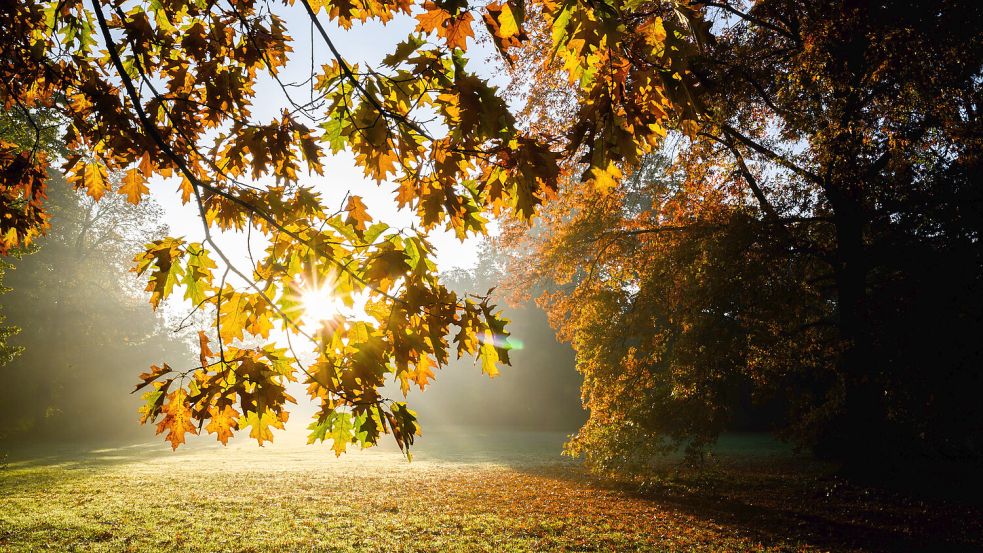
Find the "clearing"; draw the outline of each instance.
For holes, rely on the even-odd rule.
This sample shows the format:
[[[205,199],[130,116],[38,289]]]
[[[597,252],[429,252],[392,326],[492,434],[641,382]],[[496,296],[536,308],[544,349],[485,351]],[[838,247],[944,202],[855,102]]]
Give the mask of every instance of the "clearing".
[[[800,460],[783,451],[748,445],[739,439],[722,445],[724,461],[703,472],[669,472],[666,479],[645,489],[590,476],[575,463],[558,457],[562,434],[472,432],[466,439],[455,433],[436,433],[421,441],[412,464],[386,447],[357,451],[336,459],[328,447],[286,442],[260,449],[244,442],[224,448],[196,444],[172,453],[159,443],[81,452],[66,445],[58,450],[15,452],[0,473],[0,551],[70,550],[119,551],[515,551],[976,550],[983,548],[980,508],[938,500],[921,500],[846,484],[817,467],[803,473]]]

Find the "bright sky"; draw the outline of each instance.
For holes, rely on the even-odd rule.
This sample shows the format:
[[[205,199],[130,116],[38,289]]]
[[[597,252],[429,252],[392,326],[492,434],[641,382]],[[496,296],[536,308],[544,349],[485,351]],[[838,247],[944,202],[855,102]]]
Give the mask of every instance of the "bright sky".
[[[363,176],[362,170],[355,165],[353,156],[344,152],[325,161],[325,176],[312,175],[303,183],[315,186],[323,195],[329,208],[340,208],[346,193],[362,196],[373,217],[395,227],[410,226],[414,221],[413,213],[396,209],[393,190],[395,186],[388,182],[379,185]],[[414,30],[416,21],[408,16],[400,16],[385,26],[375,23],[355,26],[348,32],[328,22],[322,11],[322,20],[336,46],[350,63],[368,64],[379,69],[383,57]],[[310,22],[302,6],[278,7],[277,13],[286,20],[289,35],[294,39],[290,62],[280,78],[285,83],[306,81],[310,74],[313,38],[314,66],[318,68],[329,60],[329,51],[320,36],[312,33]],[[165,210],[172,234],[196,241],[203,239],[201,223],[194,204],[181,205],[176,180],[158,181],[151,184],[152,194]],[[429,235],[437,250],[437,263],[441,270],[472,267],[477,259],[478,238],[472,238],[462,243],[448,231],[435,230]],[[273,80],[265,80],[259,84],[253,110],[255,120],[268,121],[278,117],[286,104],[283,92]],[[500,73],[491,75],[492,66],[483,62],[493,54],[489,47],[471,42],[468,48],[473,59],[468,68],[500,85],[505,84]],[[218,241],[233,260],[246,260],[245,235],[224,235]],[[301,103],[310,98],[309,88],[298,87],[290,90],[291,96]],[[476,33],[481,34],[480,22],[475,21]],[[248,262],[236,264],[248,268]]]

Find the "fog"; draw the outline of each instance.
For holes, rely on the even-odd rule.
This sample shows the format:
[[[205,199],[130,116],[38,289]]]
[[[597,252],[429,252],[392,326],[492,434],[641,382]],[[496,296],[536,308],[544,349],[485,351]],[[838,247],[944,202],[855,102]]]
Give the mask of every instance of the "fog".
[[[171,451],[150,425],[139,425],[139,394],[131,394],[141,372],[162,361],[176,367],[194,366],[191,347],[196,328],[174,332],[175,323],[152,311],[141,285],[128,270],[133,254],[146,242],[166,233],[162,212],[152,201],[133,207],[117,196],[95,203],[71,190],[59,176],[50,186],[52,225],[49,235],[19,259],[12,259],[5,268],[3,285],[10,290],[0,296],[4,325],[21,328],[7,342],[21,351],[12,361],[0,367],[0,451],[49,446],[89,449],[152,442],[159,453]],[[543,312],[532,303],[509,308],[502,301],[516,347],[511,353],[512,363],[492,380],[469,358],[450,362],[423,393],[414,386],[407,399],[422,423],[424,434],[417,447],[453,443],[464,449],[493,433],[550,433],[549,447],[559,450],[563,435],[576,431],[585,417],[579,402],[580,379],[575,370],[572,349],[556,341]],[[306,399],[303,385],[295,384],[288,391],[297,398],[285,431],[274,434],[278,443],[303,444],[313,406]],[[483,292],[497,284],[492,262],[475,269],[446,275],[448,284],[460,292]],[[213,446],[215,437],[204,435],[189,438],[189,448]],[[402,399],[397,385],[386,386],[387,397]],[[252,440],[242,432],[233,440],[238,447]],[[311,445],[323,449],[330,454],[328,445]]]

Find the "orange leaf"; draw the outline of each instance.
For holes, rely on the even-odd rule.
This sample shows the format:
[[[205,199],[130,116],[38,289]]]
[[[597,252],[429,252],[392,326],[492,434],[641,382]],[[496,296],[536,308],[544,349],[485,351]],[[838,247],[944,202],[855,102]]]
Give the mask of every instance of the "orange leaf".
[[[200,361],[203,368],[209,366],[209,358],[215,356],[209,346],[209,339],[204,331],[199,331],[200,355]]]
[[[153,173],[156,168],[157,164],[151,160],[150,156],[149,151],[144,151],[143,155],[139,164],[139,168],[144,177],[149,178]]]
[[[447,44],[449,48],[455,48],[466,49],[466,41],[469,36],[474,38],[474,33],[472,27],[473,16],[469,12],[465,12],[452,19],[448,20],[445,36]]]
[[[76,167],[69,181],[76,189],[85,189],[86,193],[94,199],[98,201],[105,193],[109,189],[106,165],[96,162],[88,162]]]
[[[367,228],[367,223],[371,222],[372,218],[367,212],[366,207],[359,196],[353,195],[349,197],[345,210],[349,213],[345,223],[354,227],[356,230],[363,231]]]
[[[182,202],[183,204],[187,204],[189,202],[194,190],[192,183],[184,176],[179,186],[179,191],[181,192]]]
[[[438,7],[434,4],[429,2],[424,5],[429,10],[416,16],[418,22],[417,30],[425,33],[429,33],[437,30],[441,35],[444,22],[451,18],[450,13]]]
[[[169,394],[167,403],[162,410],[165,415],[164,419],[158,424],[157,433],[160,434],[168,430],[165,440],[170,442],[174,451],[180,444],[185,443],[185,433],[198,434],[191,420],[192,414],[190,409],[186,402],[187,395],[183,389],[179,389]]]
[[[127,171],[122,184],[117,192],[126,196],[129,203],[136,205],[140,203],[142,196],[149,193],[149,189],[145,183],[145,178],[139,170],[134,168]]]
[[[431,368],[434,365],[428,355],[422,355],[418,364],[412,374],[413,381],[418,385],[422,392],[435,376]]]
[[[234,435],[233,430],[238,429],[238,424],[239,412],[230,406],[226,406],[221,412],[217,407],[213,406],[208,409],[212,419],[206,427],[208,434],[217,434],[217,438],[223,445],[227,445],[228,439]]]

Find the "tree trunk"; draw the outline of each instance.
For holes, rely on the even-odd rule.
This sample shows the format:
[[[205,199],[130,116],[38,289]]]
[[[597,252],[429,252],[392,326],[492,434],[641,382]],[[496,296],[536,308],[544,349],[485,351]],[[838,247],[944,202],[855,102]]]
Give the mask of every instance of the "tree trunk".
[[[867,280],[869,267],[864,238],[865,225],[861,203],[854,197],[842,195],[833,202],[836,231],[835,270],[840,351],[837,366],[839,382],[838,407],[828,428],[817,444],[817,453],[852,464],[874,462],[885,453],[890,440],[884,433],[882,396],[878,394],[879,367],[871,340],[867,299]]]

